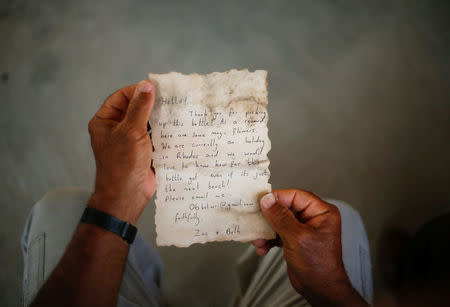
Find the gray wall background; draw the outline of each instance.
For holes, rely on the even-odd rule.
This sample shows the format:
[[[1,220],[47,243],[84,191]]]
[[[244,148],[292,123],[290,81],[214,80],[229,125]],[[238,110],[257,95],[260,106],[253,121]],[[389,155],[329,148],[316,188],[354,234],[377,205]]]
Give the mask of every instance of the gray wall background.
[[[108,94],[120,87],[139,81],[149,72],[162,73],[170,71],[206,73],[234,68],[265,69],[269,70],[269,135],[272,141],[271,162],[273,188],[300,187],[321,195],[345,200],[359,210],[365,222],[372,250],[377,294],[384,293],[377,262],[381,232],[394,225],[414,232],[426,219],[448,208],[450,197],[450,117],[449,56],[450,28],[448,23],[449,5],[446,1],[145,1],[55,1],[5,0],[0,4],[0,132],[0,184],[1,206],[0,241],[0,306],[17,305],[21,300],[22,259],[19,241],[28,210],[47,190],[62,186],[79,186],[91,189],[95,171],[86,124]],[[226,305],[234,286],[231,266],[247,245],[237,243],[212,243],[187,249],[159,248],[166,265],[165,289],[170,305]],[[151,201],[140,221],[140,230],[148,240],[154,242],[154,209]]]

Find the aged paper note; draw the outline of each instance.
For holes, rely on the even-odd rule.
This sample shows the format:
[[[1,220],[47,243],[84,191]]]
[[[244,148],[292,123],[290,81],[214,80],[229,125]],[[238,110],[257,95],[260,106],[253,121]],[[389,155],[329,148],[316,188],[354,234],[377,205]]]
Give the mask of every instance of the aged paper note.
[[[274,238],[275,234],[260,212],[258,201],[266,193],[271,191],[271,186],[268,182],[270,175],[268,168],[269,162],[267,155],[271,147],[267,127],[268,115],[267,110],[268,96],[266,80],[267,72],[260,70],[254,72],[232,70],[227,72],[202,75],[197,74],[185,75],[174,72],[166,74],[148,74],[155,86],[156,100],[150,120],[154,150],[153,159],[157,182],[156,214],[155,219],[158,245],[173,245],[185,247],[195,243],[230,240],[248,241],[258,238]]]

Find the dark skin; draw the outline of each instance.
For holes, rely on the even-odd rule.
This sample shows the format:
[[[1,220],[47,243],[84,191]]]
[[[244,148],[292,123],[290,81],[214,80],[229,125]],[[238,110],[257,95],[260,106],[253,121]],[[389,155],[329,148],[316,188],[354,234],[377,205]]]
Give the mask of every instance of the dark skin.
[[[150,167],[152,156],[152,145],[147,133],[147,124],[154,102],[152,84],[148,81],[142,81],[138,84],[130,86],[117,91],[108,98],[89,123],[91,142],[96,161],[96,174],[95,189],[88,205],[135,225],[146,205],[156,190],[155,176]],[[79,224],[62,258],[37,295],[32,305],[53,306],[117,306],[118,294],[129,249],[129,245],[117,235],[90,224]]]
[[[314,306],[368,306],[352,287],[345,272],[342,259],[340,215],[336,207],[323,201],[312,194],[301,190],[274,190],[272,196],[266,195],[261,201],[261,209],[264,216],[279,235],[281,241],[253,240],[258,255],[264,255],[273,247],[282,242],[289,278],[294,289],[303,295]],[[89,131],[96,162],[96,176],[95,189],[88,205],[135,225],[148,202],[156,191],[155,175],[151,169],[152,145],[146,130],[147,122],[154,104],[153,86],[150,81],[144,80],[139,83],[120,89],[107,98],[102,106],[89,123]],[[37,295],[32,305],[53,306],[117,306],[118,294],[129,249],[128,244],[117,235],[92,225],[80,224],[60,261]]]
[[[287,265],[287,270],[290,281],[295,290],[304,296],[312,306],[369,306],[353,288],[345,271],[342,259],[341,232],[341,223],[339,211],[337,207],[322,200],[313,194],[299,189],[287,189],[285,190],[275,190],[261,199],[261,209],[264,216],[269,222],[277,233],[280,239],[267,241],[262,239],[252,241],[258,255],[265,255],[273,246],[281,245]]]

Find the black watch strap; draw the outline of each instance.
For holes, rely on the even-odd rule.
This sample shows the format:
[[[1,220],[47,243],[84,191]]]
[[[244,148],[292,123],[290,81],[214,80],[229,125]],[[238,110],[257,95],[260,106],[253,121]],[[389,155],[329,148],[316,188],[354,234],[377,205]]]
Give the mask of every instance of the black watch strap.
[[[137,232],[137,228],[129,223],[121,220],[104,212],[95,209],[87,206],[81,218],[81,222],[90,224],[95,225],[118,235],[130,244],[132,244],[135,238]]]

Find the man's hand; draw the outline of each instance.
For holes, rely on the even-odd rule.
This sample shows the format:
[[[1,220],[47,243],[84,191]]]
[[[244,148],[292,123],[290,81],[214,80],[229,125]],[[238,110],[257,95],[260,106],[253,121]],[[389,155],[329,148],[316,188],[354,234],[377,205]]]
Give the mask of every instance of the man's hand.
[[[352,287],[345,271],[342,259],[341,234],[341,223],[339,209],[335,206],[325,202],[311,193],[296,189],[290,190],[278,190],[264,196],[261,200],[261,209],[264,216],[279,235],[279,240],[256,240],[252,242],[255,246],[257,254],[264,255],[275,245],[282,245],[287,265],[287,270],[290,281],[295,290],[302,294],[313,306],[368,306]]]
[[[89,130],[97,167],[95,191],[88,205],[131,223],[135,224],[156,188],[155,177],[151,169],[152,145],[146,129],[148,120],[154,103],[153,85],[149,81],[142,81],[138,84],[130,86],[117,91],[108,98],[89,123]],[[37,295],[32,306],[116,306],[121,282],[130,245],[117,235],[94,225],[80,223],[60,261]]]
[[[147,132],[147,122],[154,104],[154,95],[153,86],[150,81],[144,80],[137,84],[129,86],[117,91],[107,98],[102,106],[89,123],[89,132],[91,136],[91,143],[96,162],[96,174],[95,191],[88,205],[103,211],[135,225],[139,217],[156,189],[155,175],[151,169],[152,149],[152,144]]]

